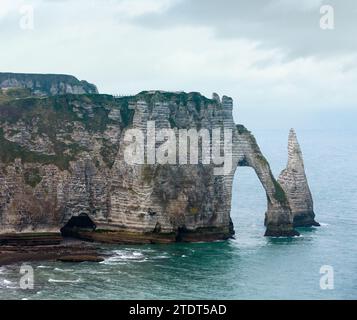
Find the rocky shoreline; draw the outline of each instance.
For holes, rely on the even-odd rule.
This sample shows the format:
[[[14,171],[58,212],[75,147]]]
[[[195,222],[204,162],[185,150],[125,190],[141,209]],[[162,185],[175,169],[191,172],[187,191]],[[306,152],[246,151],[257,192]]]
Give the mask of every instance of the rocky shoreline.
[[[224,229],[214,228],[209,229],[203,228],[194,232],[187,230],[182,230],[176,233],[141,233],[123,230],[99,230],[73,229],[65,235],[58,233],[18,233],[4,234],[0,235],[0,266],[24,262],[36,261],[55,260],[65,262],[100,262],[104,260],[105,256],[100,249],[101,244],[135,245],[142,244],[166,244],[180,242],[209,242],[219,240],[226,240],[233,237],[233,231]]]
[[[41,261],[51,261],[49,260],[67,262],[100,262],[104,260],[105,256],[99,249],[99,245],[96,243],[90,243],[74,239],[62,239],[58,244],[36,245],[18,245],[13,244],[11,245],[0,245],[0,266],[26,262]]]

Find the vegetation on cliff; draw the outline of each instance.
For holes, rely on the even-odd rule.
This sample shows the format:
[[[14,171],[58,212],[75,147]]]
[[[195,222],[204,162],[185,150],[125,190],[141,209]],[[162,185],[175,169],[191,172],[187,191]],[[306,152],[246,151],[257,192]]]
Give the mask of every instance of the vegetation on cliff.
[[[56,165],[62,170],[68,169],[70,161],[74,160],[82,151],[88,151],[86,147],[75,141],[70,137],[74,130],[74,123],[81,123],[86,131],[92,135],[98,133],[102,133],[111,125],[119,125],[122,130],[129,127],[132,123],[135,110],[129,106],[142,99],[148,103],[149,108],[153,108],[156,102],[163,102],[193,110],[193,116],[198,124],[200,120],[199,111],[216,101],[207,98],[198,93],[188,93],[180,92],[176,93],[156,91],[152,92],[144,91],[135,96],[122,97],[116,98],[109,95],[90,94],[78,95],[69,94],[45,97],[34,96],[30,90],[25,88],[12,88],[0,91],[0,158],[3,163],[9,163],[19,158],[24,162]],[[6,139],[3,124],[13,127],[12,133],[20,133],[16,127],[19,122],[33,134],[48,138],[54,150],[53,155],[34,151],[27,147]],[[100,155],[108,167],[112,166],[119,146],[112,143],[107,139],[103,139]],[[177,110],[171,106],[169,120],[172,127],[180,126],[185,127],[185,123],[176,123]],[[115,109],[119,109],[120,119],[114,119],[109,116],[110,112]],[[58,137],[59,132],[66,137],[66,143]]]
[[[87,151],[87,148],[71,138],[76,123],[82,124],[86,131],[91,134],[102,133],[107,129],[108,125],[116,123],[108,115],[113,108],[121,108],[120,103],[111,96],[103,95],[64,95],[49,97],[33,97],[23,98],[24,89],[13,91],[10,96],[8,91],[0,96],[0,158],[3,163],[10,163],[19,157],[24,162],[34,162],[44,164],[55,164],[61,169],[68,169],[70,161],[74,161],[80,152]],[[13,128],[11,133],[19,133],[19,122],[25,129],[26,133],[48,138],[53,148],[54,154],[49,154],[33,151],[25,146],[9,140],[5,138],[4,126]],[[106,162],[110,163],[108,156],[112,153],[113,146],[105,141],[101,153]],[[121,123],[122,127],[128,126],[130,120],[130,116],[126,116],[126,123]],[[121,115],[126,114],[127,110],[124,105]],[[61,137],[65,137],[65,143]]]

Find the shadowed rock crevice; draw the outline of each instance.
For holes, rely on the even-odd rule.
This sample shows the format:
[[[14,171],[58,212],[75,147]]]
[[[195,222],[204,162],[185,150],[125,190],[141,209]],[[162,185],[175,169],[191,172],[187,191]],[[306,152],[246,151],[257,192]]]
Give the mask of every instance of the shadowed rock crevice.
[[[91,232],[95,230],[96,226],[94,222],[89,218],[87,214],[82,213],[78,216],[73,216],[60,230],[63,237],[76,237],[81,238],[78,236],[79,232]]]

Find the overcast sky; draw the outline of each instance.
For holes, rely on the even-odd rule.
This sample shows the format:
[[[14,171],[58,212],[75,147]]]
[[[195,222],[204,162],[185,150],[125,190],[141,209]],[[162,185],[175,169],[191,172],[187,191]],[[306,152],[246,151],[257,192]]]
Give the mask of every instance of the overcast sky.
[[[129,94],[149,89],[199,91],[208,96],[215,92],[232,96],[235,101],[235,117],[238,122],[251,121],[258,112],[273,121],[287,121],[312,112],[346,111],[356,109],[357,95],[357,1],[353,0],[265,0],[248,1],[226,0],[14,0],[0,0],[0,71],[44,73],[62,73],[71,74],[96,84],[102,93]],[[320,29],[320,7],[326,4],[333,5],[335,27],[332,31]],[[24,30],[19,26],[26,10],[26,5],[34,7],[34,30]]]

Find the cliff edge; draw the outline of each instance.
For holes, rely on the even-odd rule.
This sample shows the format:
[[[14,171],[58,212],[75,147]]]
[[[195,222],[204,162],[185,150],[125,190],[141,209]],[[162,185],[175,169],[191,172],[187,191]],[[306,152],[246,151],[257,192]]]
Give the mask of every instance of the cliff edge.
[[[85,81],[80,81],[73,76],[68,75],[46,74],[36,74],[14,73],[0,73],[0,89],[6,90],[11,88],[28,89],[35,95],[49,95],[72,94],[93,94],[98,93],[96,86]]]
[[[196,92],[186,93],[182,92],[144,91],[134,96],[117,98],[109,95],[93,94],[75,94],[49,95],[40,97],[24,94],[21,90],[8,96],[8,90],[0,94],[0,232],[2,240],[6,242],[6,234],[23,235],[57,233],[75,236],[82,239],[115,243],[160,243],[180,241],[209,241],[227,239],[235,234],[230,216],[233,178],[238,166],[251,166],[255,170],[267,194],[267,211],[265,216],[266,236],[293,236],[299,234],[294,228],[294,214],[289,189],[285,190],[275,178],[253,135],[244,126],[235,124],[232,116],[233,100],[225,96],[221,99],[215,94],[209,99]],[[130,142],[125,138],[129,130],[139,130],[147,140],[150,123],[154,123],[156,129],[169,134],[173,128],[176,138],[181,130],[200,129],[205,128],[211,133],[219,127],[222,133],[231,132],[231,166],[225,174],[216,174],[217,165],[203,160],[197,164],[183,163],[170,164],[170,159],[178,159],[178,153],[172,158],[168,157],[167,137],[152,144],[168,163],[155,163],[129,164],[125,158],[125,150]],[[302,204],[308,193],[298,193]],[[185,160],[191,159],[190,149]],[[202,140],[198,140],[198,146],[202,147]]]

